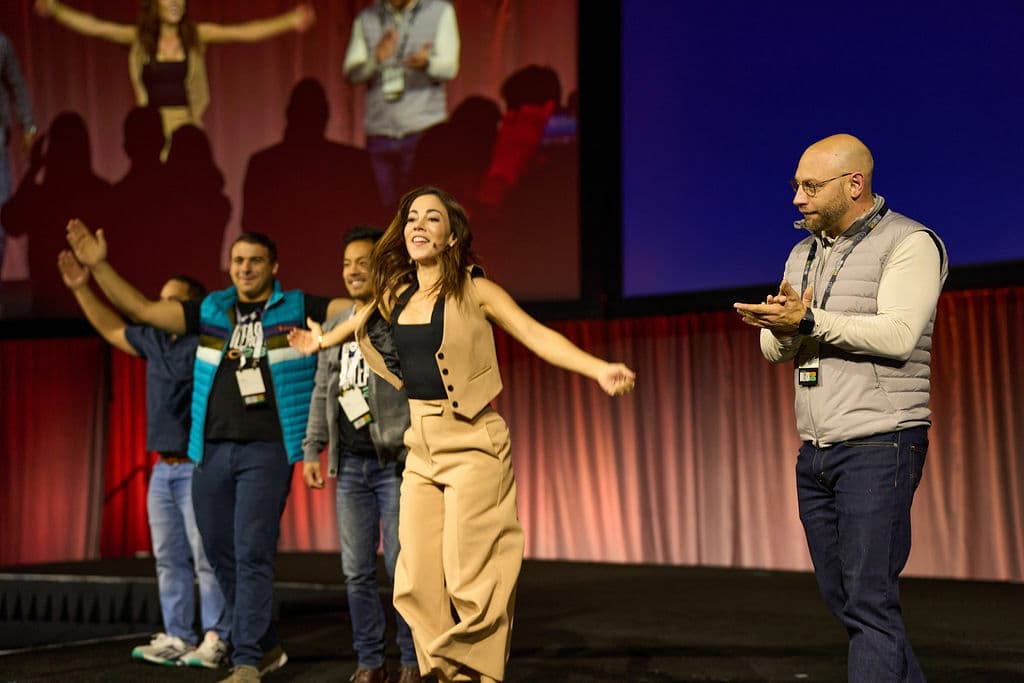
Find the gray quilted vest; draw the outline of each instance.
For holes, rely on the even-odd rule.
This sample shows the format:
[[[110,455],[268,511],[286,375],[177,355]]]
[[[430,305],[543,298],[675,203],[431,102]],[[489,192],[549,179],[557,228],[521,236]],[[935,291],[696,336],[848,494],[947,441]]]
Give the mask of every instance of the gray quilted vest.
[[[795,409],[800,439],[822,446],[920,425],[929,425],[930,363],[935,310],[909,358],[904,360],[852,353],[826,343],[820,345],[821,369],[819,386],[801,387],[793,374],[796,393]],[[945,246],[935,233],[920,223],[893,211],[887,211],[874,228],[850,251],[856,226],[839,237],[823,264],[814,263],[808,275],[818,301],[837,263],[849,252],[824,306],[824,310],[851,315],[873,315],[877,313],[877,294],[882,271],[894,247],[913,232],[927,231],[941,254],[941,279],[944,283],[949,269]],[[795,288],[802,282],[808,255],[815,236],[808,236],[794,247],[786,263],[786,276]],[[884,199],[876,197],[875,208],[859,221],[863,225],[884,208]],[[821,260],[823,251],[819,243],[816,260]]]

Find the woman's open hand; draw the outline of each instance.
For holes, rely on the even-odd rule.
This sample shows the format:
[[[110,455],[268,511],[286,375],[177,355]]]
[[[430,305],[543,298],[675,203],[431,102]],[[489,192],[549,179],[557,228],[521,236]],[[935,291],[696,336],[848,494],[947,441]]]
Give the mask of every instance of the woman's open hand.
[[[307,317],[307,324],[310,329],[293,328],[288,334],[288,341],[290,346],[306,355],[310,355],[317,352],[320,348],[320,344],[323,336],[320,324]]]

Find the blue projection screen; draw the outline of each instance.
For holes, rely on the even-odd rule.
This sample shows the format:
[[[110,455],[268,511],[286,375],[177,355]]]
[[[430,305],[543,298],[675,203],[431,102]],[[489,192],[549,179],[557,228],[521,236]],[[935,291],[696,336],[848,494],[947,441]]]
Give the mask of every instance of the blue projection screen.
[[[629,297],[723,289],[778,282],[789,248],[806,234],[791,228],[798,215],[788,183],[805,146],[834,132],[848,132],[864,140],[875,156],[874,188],[893,208],[934,228],[947,243],[952,267],[1024,259],[1020,206],[1024,197],[1024,3],[1019,0],[981,0],[969,3],[879,2],[847,3],[785,3],[730,0],[692,0],[685,2],[622,2],[622,107],[623,295]]]

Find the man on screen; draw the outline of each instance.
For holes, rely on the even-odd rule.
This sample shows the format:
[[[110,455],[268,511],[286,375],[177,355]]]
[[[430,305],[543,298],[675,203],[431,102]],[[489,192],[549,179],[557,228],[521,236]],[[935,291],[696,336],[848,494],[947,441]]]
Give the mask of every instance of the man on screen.
[[[903,627],[897,581],[909,555],[911,540],[911,504],[922,474],[928,444],[931,341],[938,296],[947,274],[947,255],[941,239],[925,226],[890,209],[882,197],[872,193],[873,158],[867,147],[852,135],[836,134],[815,143],[802,154],[793,182],[794,204],[804,217],[794,225],[811,233],[791,250],[780,289],[760,304],[734,304],[743,321],[760,329],[761,352],[771,363],[794,361],[797,424],[802,442],[796,468],[799,508],[819,588],[830,610],[845,626],[849,634],[848,679],[852,682],[921,681],[925,680]]]

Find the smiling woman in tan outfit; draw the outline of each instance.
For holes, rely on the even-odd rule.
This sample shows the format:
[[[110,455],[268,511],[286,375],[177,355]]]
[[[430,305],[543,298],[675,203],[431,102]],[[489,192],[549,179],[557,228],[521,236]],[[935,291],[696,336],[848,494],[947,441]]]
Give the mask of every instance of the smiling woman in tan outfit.
[[[314,323],[313,332],[296,330],[289,336],[293,346],[310,353],[321,347],[339,343],[355,331],[368,366],[396,386],[404,386],[410,399],[411,426],[404,439],[409,449],[401,491],[399,527],[400,550],[394,588],[394,603],[413,631],[421,674],[435,673],[440,681],[503,681],[509,650],[515,591],[523,553],[523,533],[517,518],[508,428],[490,403],[502,389],[491,324],[496,323],[547,362],[594,379],[611,396],[631,391],[636,376],[626,365],[599,360],[526,314],[503,289],[483,277],[480,269],[471,266],[471,235],[465,211],[452,197],[438,188],[424,187],[409,192],[401,201],[399,212],[373,251],[375,306],[324,336]]]

